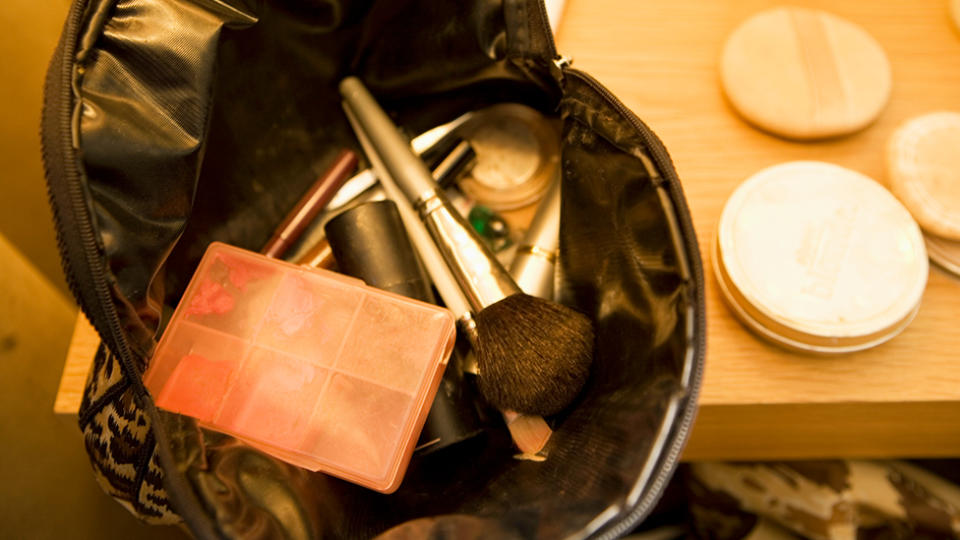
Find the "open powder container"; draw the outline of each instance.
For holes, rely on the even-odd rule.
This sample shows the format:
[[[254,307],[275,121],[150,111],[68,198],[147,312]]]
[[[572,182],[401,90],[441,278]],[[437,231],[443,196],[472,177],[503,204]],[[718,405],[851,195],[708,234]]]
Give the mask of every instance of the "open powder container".
[[[960,151],[960,112],[938,111],[915,117],[902,124],[891,136],[886,147],[887,179],[890,189],[910,211],[923,230],[930,259],[946,270],[960,276]]]
[[[917,313],[927,277],[928,265],[923,236],[907,210],[879,184],[864,175],[829,163],[802,161],[777,165],[760,171],[741,184],[726,203],[719,222],[712,259],[721,292],[734,314],[751,330],[770,341],[793,350],[821,354],[838,354],[865,349],[889,340],[903,330]]]
[[[206,251],[156,350],[143,380],[160,408],[196,418],[202,426],[230,434],[277,458],[314,471],[321,471],[381,492],[393,492],[401,482],[454,343],[454,317],[448,310],[364,285],[362,281],[335,273],[295,265],[215,242]]]
[[[514,103],[502,103],[479,110],[456,133],[469,142],[476,153],[476,164],[459,182],[459,186],[467,196],[494,210],[508,210],[530,205],[541,198],[557,176],[559,169],[560,141],[559,126],[539,112],[527,106]]]

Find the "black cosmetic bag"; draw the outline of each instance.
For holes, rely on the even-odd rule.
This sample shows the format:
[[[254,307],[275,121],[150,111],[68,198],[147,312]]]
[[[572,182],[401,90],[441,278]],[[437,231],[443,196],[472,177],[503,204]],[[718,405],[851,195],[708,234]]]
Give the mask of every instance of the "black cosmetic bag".
[[[42,131],[44,158],[64,268],[73,293],[102,338],[78,418],[97,478],[105,489],[143,520],[156,523],[183,522],[199,538],[441,537],[608,538],[627,533],[649,513],[674,470],[693,421],[705,350],[703,279],[695,236],[676,172],[661,141],[602,85],[558,57],[542,5],[536,0],[441,1],[416,0],[75,0],[47,76]],[[492,435],[480,444],[413,459],[400,490],[388,496],[277,461],[223,435],[199,429],[191,419],[158,410],[140,379],[155,344],[208,243],[217,240],[256,251],[340,147],[360,149],[343,114],[336,84],[346,75],[358,75],[398,123],[415,134],[464,112],[499,102],[522,102],[562,121],[561,283],[558,299],[592,317],[596,328],[596,351],[590,379],[575,404],[555,419],[546,462],[516,460],[507,435]]]

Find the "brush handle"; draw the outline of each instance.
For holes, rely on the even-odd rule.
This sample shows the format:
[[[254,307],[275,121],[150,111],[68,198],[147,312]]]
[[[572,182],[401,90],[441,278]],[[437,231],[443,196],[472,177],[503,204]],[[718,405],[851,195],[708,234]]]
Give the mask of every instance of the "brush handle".
[[[471,343],[475,343],[477,339],[475,322],[467,300],[458,286],[454,277],[426,228],[411,205],[397,185],[382,161],[379,154],[366,134],[348,103],[344,102],[343,108],[359,142],[378,177],[387,197],[395,202],[407,232],[420,258],[445,304],[457,317],[459,326]]]
[[[510,275],[441,192],[424,164],[412,151],[401,133],[358,78],[350,77],[341,82],[340,91],[356,121],[369,140],[386,170],[409,201],[413,204],[472,309],[478,311],[506,297],[521,291]]]
[[[474,113],[466,112],[451,121],[428,130],[414,137],[409,143],[414,152],[418,155],[423,155],[435,152],[453,139],[460,128],[473,118]],[[376,185],[378,181],[377,174],[373,169],[365,169],[346,181],[327,206],[327,210],[336,210],[349,204],[357,199],[370,188]],[[463,154],[466,150],[461,147],[465,143],[461,143],[444,159],[438,167],[454,157],[455,161],[466,158]]]
[[[453,207],[442,192],[435,190],[415,203],[418,213],[471,306],[474,310],[478,311],[506,297],[521,291],[516,283],[466,221]]]
[[[360,144],[371,163],[371,167],[376,173],[387,196],[395,202],[410,239],[441,297],[446,305],[458,318],[458,325],[476,351],[477,337],[476,323],[462,288],[456,283],[454,274],[446,263],[438,247],[432,240],[425,224],[419,220],[417,214],[387,169],[381,155],[367,134],[350,102],[345,99],[343,106],[346,115],[354,130]],[[512,438],[524,456],[532,456],[542,451],[553,432],[541,416],[519,414],[511,411],[502,413]]]

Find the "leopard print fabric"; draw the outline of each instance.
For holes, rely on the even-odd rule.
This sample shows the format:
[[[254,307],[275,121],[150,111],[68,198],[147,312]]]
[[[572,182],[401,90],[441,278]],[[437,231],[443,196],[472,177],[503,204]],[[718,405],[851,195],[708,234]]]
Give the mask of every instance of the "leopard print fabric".
[[[159,465],[154,437],[150,428],[150,419],[135,401],[133,390],[123,371],[120,361],[101,344],[97,352],[80,408],[79,423],[97,480],[103,489],[122,504],[139,519],[152,524],[174,524],[182,521],[173,509],[163,485],[163,472]]]

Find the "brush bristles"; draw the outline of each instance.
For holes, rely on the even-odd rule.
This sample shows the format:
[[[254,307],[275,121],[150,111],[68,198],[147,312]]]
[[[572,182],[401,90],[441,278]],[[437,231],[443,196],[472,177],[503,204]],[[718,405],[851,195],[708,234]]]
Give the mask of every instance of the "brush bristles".
[[[479,389],[490,404],[500,409],[545,416],[557,413],[567,406],[577,395],[587,379],[592,361],[594,334],[592,324],[587,317],[563,305],[521,293],[517,293],[487,307],[476,315],[478,340],[477,351]]]

